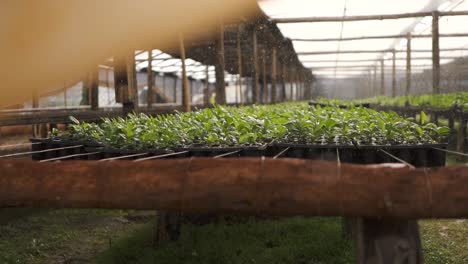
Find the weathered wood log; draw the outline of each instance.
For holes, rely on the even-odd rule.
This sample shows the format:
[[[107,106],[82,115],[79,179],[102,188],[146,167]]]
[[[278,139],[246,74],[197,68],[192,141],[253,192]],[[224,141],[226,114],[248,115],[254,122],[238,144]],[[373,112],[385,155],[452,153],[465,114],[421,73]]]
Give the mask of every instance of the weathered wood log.
[[[261,214],[284,216],[323,216],[378,217],[399,219],[434,218],[459,218],[468,217],[468,166],[450,167],[435,169],[411,169],[398,165],[353,165],[343,164],[339,166],[333,162],[287,159],[276,160],[256,158],[234,159],[220,159],[195,158],[191,159],[155,160],[136,164],[131,161],[108,162],[70,161],[59,163],[38,163],[27,160],[1,160],[0,165],[0,207],[90,208],[153,209],[168,211],[207,213],[213,212],[222,213]]]

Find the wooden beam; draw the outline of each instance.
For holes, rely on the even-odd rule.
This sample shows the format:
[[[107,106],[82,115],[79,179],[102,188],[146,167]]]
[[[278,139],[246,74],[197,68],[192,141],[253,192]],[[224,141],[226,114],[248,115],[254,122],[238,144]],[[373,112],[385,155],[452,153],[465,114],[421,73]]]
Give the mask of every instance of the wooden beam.
[[[306,63],[323,63],[330,62],[328,63],[345,62],[375,62],[378,60],[374,59],[355,59],[343,60],[341,59],[337,61],[338,60],[311,60],[307,59],[305,60],[301,60],[301,62]],[[465,57],[455,56],[442,56],[439,58],[444,59],[462,59]],[[413,60],[432,60],[432,56],[430,57],[417,57],[411,59]],[[406,58],[396,58],[397,61],[401,60],[405,60],[406,62]],[[393,49],[392,52],[393,54]],[[395,53],[397,52],[396,50]]]
[[[439,13],[437,12],[433,12],[432,19],[432,49],[433,69],[432,73],[433,81],[433,93],[437,94],[440,93],[440,57],[439,34]]]
[[[191,100],[190,89],[188,83],[186,67],[186,63],[185,62],[186,58],[185,47],[184,38],[182,34],[180,34],[179,39],[179,43],[180,53],[182,65],[182,104],[185,112],[190,112],[191,110]]]
[[[226,104],[226,96],[225,73],[225,62],[224,39],[224,27],[223,22],[220,22],[219,29],[219,37],[216,46],[216,63],[215,67],[216,77],[216,102],[218,105],[222,105]]]
[[[151,108],[154,102],[154,76],[152,68],[153,56],[153,50],[151,49],[149,50],[148,51],[148,58],[147,77],[147,84],[148,88],[147,93],[147,105],[150,109]]]
[[[411,40],[412,36],[411,33],[408,33],[406,39],[407,39],[406,60],[406,84],[405,95],[409,95],[411,88],[411,51],[412,53],[411,44]]]
[[[344,50],[336,51],[338,50],[331,51],[307,52],[299,52],[296,54],[301,55],[313,55],[334,54],[352,54],[373,53],[386,53],[393,52],[393,49],[386,49],[382,50]],[[468,48],[447,48],[445,49],[440,49],[440,51],[468,51]],[[420,49],[422,50],[412,50],[412,52],[417,53],[432,53],[432,49],[430,50],[426,50]],[[399,53],[402,52],[406,52],[403,50],[397,50],[395,51]]]
[[[277,101],[277,49],[275,48],[272,49],[271,60],[271,85],[271,103],[275,104]]]
[[[310,17],[288,18],[282,18],[272,19],[273,22],[280,23],[301,23],[324,22],[344,22],[355,21],[378,20],[382,20],[410,18],[432,16],[432,12],[412,12],[414,13],[391,14],[379,15],[357,16],[351,16],[327,17]],[[450,11],[448,12],[440,12],[439,15],[442,16],[461,16],[468,15],[468,11]]]
[[[41,163],[25,160],[1,160],[0,165],[0,208],[24,207],[35,208],[94,208],[155,210],[207,213],[234,213],[288,216],[336,216],[402,219],[435,218],[468,218],[468,166],[453,166],[435,169],[413,169],[400,165],[356,165],[342,164],[338,170],[335,162],[288,159],[249,158],[241,159],[218,159],[194,158],[147,161],[136,164],[132,161],[107,162],[71,161],[56,163]]]
[[[306,38],[308,39],[302,38],[295,38],[291,39],[292,41],[305,42],[320,42],[343,41],[349,41],[364,40],[383,39],[402,38],[406,38],[406,35],[402,34],[397,34],[399,35],[386,35],[364,36],[353,37],[343,38]],[[468,37],[468,34],[464,33],[458,33],[454,34],[441,34],[438,36],[443,37],[450,37],[448,38],[457,37]],[[419,35],[413,35],[413,38],[432,38],[432,34],[421,34]]]

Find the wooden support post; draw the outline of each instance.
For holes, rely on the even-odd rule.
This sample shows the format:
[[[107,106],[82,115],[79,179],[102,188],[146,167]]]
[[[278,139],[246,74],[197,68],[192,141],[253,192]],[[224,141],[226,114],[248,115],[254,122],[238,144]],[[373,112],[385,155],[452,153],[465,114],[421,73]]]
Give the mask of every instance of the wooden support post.
[[[190,93],[190,102],[194,101],[193,100],[194,88],[194,79],[192,78],[188,78]]]
[[[176,76],[172,77],[174,78],[173,93],[173,95],[174,101],[173,101],[176,105],[177,101],[177,92],[178,88],[177,90],[178,86],[177,88],[178,81],[178,77]]]
[[[91,109],[94,110],[98,110],[99,106],[99,69],[100,68],[96,67],[90,72],[89,77],[90,99]]]
[[[372,70],[368,70],[367,75],[366,81],[367,86],[366,93],[366,97],[371,97],[372,95]]]
[[[120,57],[114,57],[114,81],[116,102],[122,103],[123,107],[123,111],[124,115],[125,115],[134,111],[134,102],[130,101],[129,92],[129,86],[131,81],[129,77],[131,75],[128,71],[132,69],[128,65],[128,56],[122,56]]]
[[[219,38],[217,42],[216,49],[217,50],[216,55],[217,58],[215,67],[216,79],[216,102],[218,105],[222,105],[226,104],[226,95],[225,74],[225,70],[224,37],[224,26],[221,21],[219,28]]]
[[[281,78],[281,86],[282,84],[281,91],[281,102],[287,101],[286,100],[286,85],[287,71],[286,67],[284,63],[281,63],[281,73],[282,71]]]
[[[381,69],[381,83],[380,87],[381,89],[380,94],[381,96],[385,96],[386,95],[385,82],[385,72],[384,59],[381,59],[380,63]]]
[[[407,54],[406,61],[406,86],[405,95],[409,95],[411,90],[411,33],[408,33],[406,39],[407,37],[407,45],[406,56]]]
[[[138,89],[136,72],[135,63],[135,55],[133,50],[129,53],[127,57],[127,63],[126,63],[128,78],[128,98],[129,102],[128,109],[123,112],[129,113],[138,111],[139,102],[138,97]],[[125,104],[123,108],[126,108]]]
[[[467,127],[467,122],[468,120],[464,119],[464,117],[462,113],[460,113],[459,116],[459,126],[457,134],[457,151],[463,153],[465,153],[465,142],[467,135],[467,131],[466,133]]]
[[[204,97],[204,106],[206,107],[208,106],[210,102],[209,101],[210,97],[209,86],[209,67],[210,66],[206,65],[205,70],[206,79],[205,80]]]
[[[262,93],[263,91],[262,98],[262,102],[263,104],[267,104],[268,102],[268,85],[266,71],[266,53],[265,49],[262,49],[261,54],[262,52]]]
[[[258,58],[257,35],[256,28],[255,26],[252,30],[252,34],[253,48],[252,46],[253,54],[252,59],[253,61],[252,66],[253,74],[252,72],[253,79],[252,100],[254,104],[258,103],[259,101],[259,94],[260,94],[258,82],[259,82]]]
[[[373,96],[377,96],[378,94],[378,87],[377,82],[378,84],[377,77],[377,65],[374,65],[373,74]]]
[[[241,25],[238,26],[237,39],[237,53],[238,73],[238,91],[240,99],[240,104],[243,105],[244,103],[244,98],[242,90],[242,80],[243,76],[242,57],[241,38]]]
[[[33,130],[32,133],[33,138],[42,138],[40,131],[41,131],[41,124],[33,124],[32,129]],[[39,107],[39,100],[38,93],[36,89],[33,90],[32,99],[32,108],[34,109]]]
[[[271,103],[273,103],[273,104],[277,102],[277,49],[275,48],[272,49],[272,53],[271,74]]]
[[[159,248],[167,243],[171,241],[177,241],[181,233],[182,215],[179,213],[166,212],[162,211],[157,211],[156,223],[154,232],[153,247],[155,248]]]
[[[373,263],[377,264],[392,263],[407,263],[422,264],[424,263],[418,225],[416,221],[412,220],[397,220],[375,219],[367,219],[358,219],[356,224],[357,254],[358,259],[357,263],[362,264],[368,264]]]
[[[392,55],[392,97],[396,97],[396,52],[397,51],[393,50]]]
[[[64,107],[66,108],[68,106],[67,97],[67,83],[64,83],[63,94],[64,92]]]
[[[89,73],[88,73],[83,76],[82,85],[82,89],[80,105],[90,105],[90,96],[89,77]]]
[[[289,88],[289,101],[293,101],[294,100],[293,93],[294,95],[293,91],[294,81],[293,82],[294,78],[294,69],[290,68],[288,76]]]
[[[433,68],[432,72],[433,82],[433,93],[437,94],[440,93],[440,58],[439,35],[439,14],[436,10],[432,15],[432,56]]]
[[[147,77],[147,88],[148,86],[147,95],[147,104],[148,108],[151,108],[154,102],[154,80],[154,76],[152,68],[153,54],[152,49],[148,50],[148,58]]]
[[[179,37],[179,43],[180,53],[182,65],[182,102],[183,108],[185,112],[190,112],[191,110],[190,90],[188,84],[185,59],[186,60],[185,48],[184,39],[182,34],[180,34]]]

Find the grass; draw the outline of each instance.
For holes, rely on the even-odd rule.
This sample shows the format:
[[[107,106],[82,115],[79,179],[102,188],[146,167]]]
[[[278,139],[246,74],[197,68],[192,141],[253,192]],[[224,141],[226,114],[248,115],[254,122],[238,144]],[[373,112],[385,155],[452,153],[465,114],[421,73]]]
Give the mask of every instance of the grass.
[[[215,264],[219,263],[226,264],[266,263],[270,264],[281,263],[317,264],[322,263],[351,263],[354,259],[351,241],[341,239],[341,221],[337,218],[328,219],[322,218],[304,219],[303,217],[277,220],[259,220],[249,219],[242,223],[230,224],[213,224],[201,226],[184,225],[181,239],[174,243],[170,243],[158,250],[154,250],[151,246],[151,235],[152,225],[147,225],[127,238],[120,241],[113,247],[105,252],[97,258],[97,263],[105,264],[136,263],[165,263],[169,264],[176,263],[194,264],[198,263]]]
[[[124,219],[128,212],[112,210],[72,210],[68,209],[58,210],[30,209],[0,209],[0,264],[21,263],[90,263],[96,254],[109,246],[109,240],[116,239],[123,234],[129,234],[137,227],[141,227],[143,223],[132,223]]]
[[[464,264],[468,263],[468,220],[426,220],[424,221],[420,221],[420,227],[423,243],[426,263],[431,264]]]
[[[230,222],[215,223],[203,226],[184,225],[181,240],[170,243],[157,250],[152,248],[153,216],[136,222],[124,220],[129,216],[129,212],[104,210],[67,210],[1,209],[0,214],[0,263],[90,263],[109,264],[132,263],[149,263],[168,264],[178,263],[197,264],[236,263],[278,264],[282,263],[327,264],[354,263],[354,251],[352,241],[341,239],[341,224],[339,218],[297,218],[264,220],[252,219],[243,219],[234,223]],[[468,264],[468,220],[425,220],[420,223],[425,259],[427,264]]]

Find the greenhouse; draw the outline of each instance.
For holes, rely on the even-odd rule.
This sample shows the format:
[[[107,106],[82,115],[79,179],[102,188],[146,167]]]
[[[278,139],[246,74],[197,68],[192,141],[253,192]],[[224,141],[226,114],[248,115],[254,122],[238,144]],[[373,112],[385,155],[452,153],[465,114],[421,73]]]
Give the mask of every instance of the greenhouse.
[[[352,263],[373,264],[396,263],[468,263],[468,28],[468,2],[464,0],[419,0],[415,1],[351,0],[314,1],[306,0],[135,0],[67,1],[43,0],[39,2],[26,0],[0,3],[2,87],[0,101],[0,263]]]

